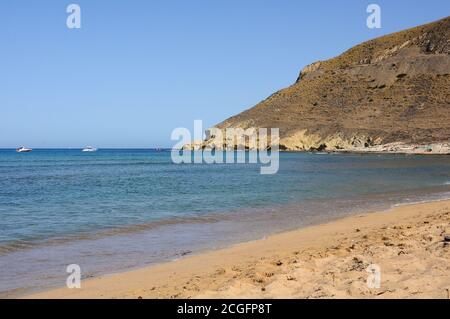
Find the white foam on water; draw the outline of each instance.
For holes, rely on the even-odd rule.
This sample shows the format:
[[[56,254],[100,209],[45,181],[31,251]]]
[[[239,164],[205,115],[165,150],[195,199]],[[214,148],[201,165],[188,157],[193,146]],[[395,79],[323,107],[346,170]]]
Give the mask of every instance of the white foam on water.
[[[398,207],[411,205],[418,204],[422,204],[435,202],[446,201],[450,200],[450,193],[445,193],[440,195],[436,199],[435,197],[431,197],[426,199],[421,200],[409,201],[411,199],[407,198],[405,199],[407,200],[406,202],[398,203],[395,204],[390,207]]]

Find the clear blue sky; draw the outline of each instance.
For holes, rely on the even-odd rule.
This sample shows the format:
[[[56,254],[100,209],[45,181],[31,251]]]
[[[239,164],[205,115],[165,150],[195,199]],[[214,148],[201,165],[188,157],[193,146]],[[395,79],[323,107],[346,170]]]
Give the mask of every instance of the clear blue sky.
[[[340,0],[289,1],[285,0],[150,0],[146,1],[54,0],[27,1],[19,0],[1,0],[0,8],[0,147],[82,147],[86,145],[101,147],[169,147],[175,143],[170,140],[171,131],[178,126],[191,128],[195,119],[202,119],[206,126],[211,126],[255,104],[275,91],[293,83],[302,67],[317,60],[330,58],[358,43],[378,36],[439,19],[450,14],[450,0],[409,1],[403,0]],[[376,30],[366,28],[366,6],[371,3],[378,3],[382,9],[382,29]],[[82,29],[72,31],[66,27],[66,7],[71,3],[79,4],[82,11]]]

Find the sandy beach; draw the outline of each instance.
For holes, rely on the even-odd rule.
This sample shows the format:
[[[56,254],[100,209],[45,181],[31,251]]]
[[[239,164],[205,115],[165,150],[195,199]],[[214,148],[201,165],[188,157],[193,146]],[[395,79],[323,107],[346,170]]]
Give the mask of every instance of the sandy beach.
[[[82,281],[82,289],[61,288],[27,296],[27,298],[446,298],[450,298],[450,243],[445,243],[445,235],[450,235],[450,200],[401,206],[382,212],[369,212],[327,223],[278,234],[262,239],[233,246],[228,248],[186,257],[178,260],[132,271]],[[380,266],[381,282],[379,288],[369,288],[367,282],[369,265]]]

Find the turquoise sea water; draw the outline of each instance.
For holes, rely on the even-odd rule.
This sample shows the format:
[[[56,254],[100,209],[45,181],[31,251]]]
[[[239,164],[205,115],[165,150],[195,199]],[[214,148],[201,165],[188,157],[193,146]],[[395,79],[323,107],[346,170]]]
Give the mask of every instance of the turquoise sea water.
[[[42,150],[19,154],[12,150],[0,150],[0,292],[7,296],[65,284],[65,266],[77,262],[82,268],[84,277],[128,269],[175,258],[204,249],[220,247],[230,243],[258,238],[267,234],[310,224],[369,209],[387,208],[394,204],[444,198],[450,197],[450,156],[358,155],[323,155],[304,153],[280,153],[280,171],[274,175],[260,175],[260,164],[173,164],[168,151],[136,150],[100,150],[94,153],[83,153],[79,150]]]

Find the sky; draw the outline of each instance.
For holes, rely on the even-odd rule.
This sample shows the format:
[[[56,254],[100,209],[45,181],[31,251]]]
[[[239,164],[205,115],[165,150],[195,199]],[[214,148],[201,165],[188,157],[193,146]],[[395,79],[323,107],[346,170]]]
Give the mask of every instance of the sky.
[[[169,138],[173,129],[183,126],[193,131],[193,120],[202,119],[205,129],[251,107],[276,91],[292,84],[304,66],[316,61],[330,58],[363,41],[442,18],[450,14],[450,0],[407,1],[403,0],[345,0],[340,1],[324,0],[305,1],[295,0],[158,0],[137,1],[75,0],[42,0],[38,1],[2,0],[0,6],[0,148],[14,148],[22,145],[35,148],[54,148],[94,146],[102,148],[135,148],[170,147],[177,143]],[[366,8],[371,2],[381,6],[381,29],[369,29],[366,24],[367,15]],[[67,17],[66,8],[73,2],[81,7],[81,29],[69,29],[66,24]]]

